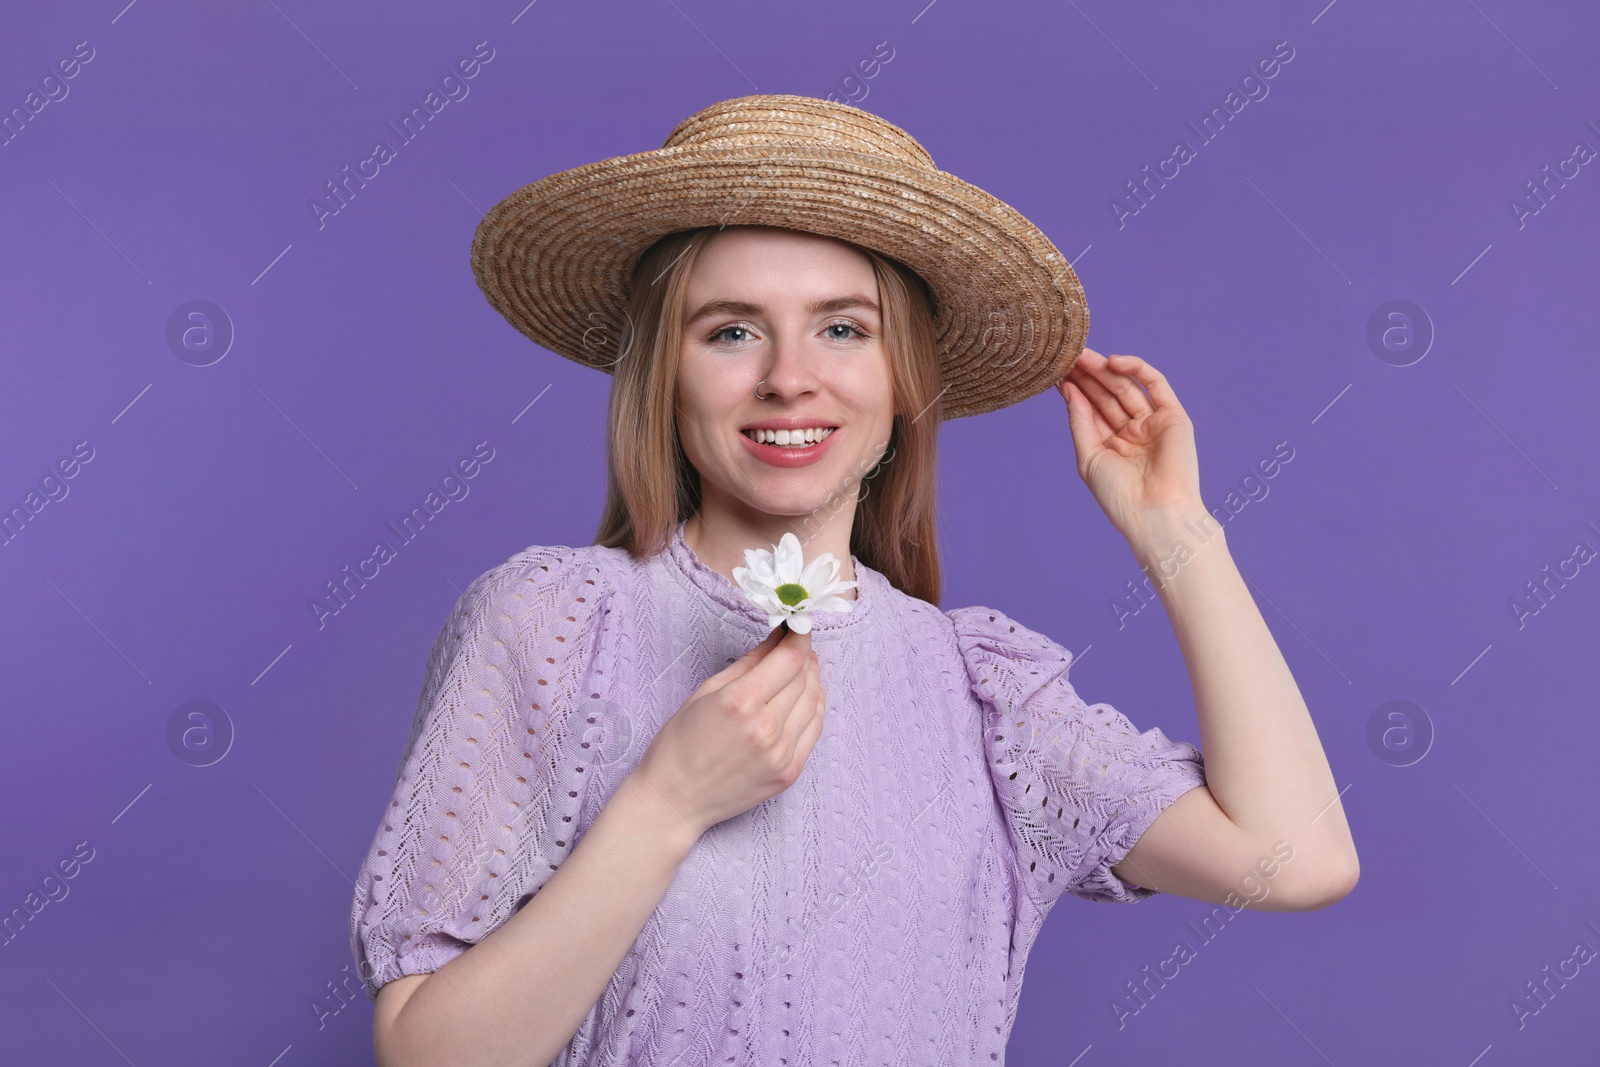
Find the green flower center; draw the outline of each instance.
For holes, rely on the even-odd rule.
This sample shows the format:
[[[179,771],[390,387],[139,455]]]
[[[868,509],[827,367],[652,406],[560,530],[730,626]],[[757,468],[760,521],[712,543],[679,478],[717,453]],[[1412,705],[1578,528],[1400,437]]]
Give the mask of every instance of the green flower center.
[[[777,587],[774,591],[781,602],[791,607],[796,605],[806,598],[807,592],[803,586],[793,583],[787,583]]]

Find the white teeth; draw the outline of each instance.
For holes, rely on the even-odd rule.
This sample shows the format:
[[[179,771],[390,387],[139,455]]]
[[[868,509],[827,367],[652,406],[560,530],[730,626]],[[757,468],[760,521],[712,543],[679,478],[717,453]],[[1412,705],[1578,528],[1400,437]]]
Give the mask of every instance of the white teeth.
[[[800,447],[820,441],[830,435],[834,428],[808,428],[801,430],[767,430],[761,429],[740,431],[758,442],[790,447]]]

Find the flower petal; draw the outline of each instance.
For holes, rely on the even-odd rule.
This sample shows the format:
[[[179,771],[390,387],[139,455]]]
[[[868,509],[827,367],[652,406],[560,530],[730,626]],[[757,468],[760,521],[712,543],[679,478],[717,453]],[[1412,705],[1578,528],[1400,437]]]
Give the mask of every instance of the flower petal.
[[[761,592],[749,597],[758,608],[771,614],[784,614],[786,607],[779,598],[769,592]]]
[[[808,590],[823,588],[837,579],[840,565],[831,553],[823,553],[805,567],[801,582]]]
[[[774,585],[779,584],[772,554],[763,550],[745,550],[745,558],[750,572],[767,584]]]
[[[832,553],[822,553],[808,564],[804,559],[801,542],[793,532],[786,532],[772,550],[748,549],[743,553],[747,566],[733,569],[734,579],[751,603],[767,614],[770,629],[786,623],[793,632],[804,634],[812,632],[812,611],[835,611],[847,613],[853,610],[853,602],[838,595],[858,586],[856,581],[838,582],[841,563]],[[784,585],[799,585],[803,595],[797,603],[787,604],[776,592]]]
[[[791,532],[786,532],[776,547],[774,555],[774,567],[780,584],[799,581],[802,568],[802,550],[798,538]]]

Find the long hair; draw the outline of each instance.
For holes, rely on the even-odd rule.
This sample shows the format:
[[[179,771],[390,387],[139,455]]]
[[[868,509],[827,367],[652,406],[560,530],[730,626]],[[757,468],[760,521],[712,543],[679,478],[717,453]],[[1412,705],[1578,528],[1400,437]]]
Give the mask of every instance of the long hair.
[[[679,438],[674,406],[687,282],[700,249],[721,228],[706,227],[667,234],[639,256],[626,303],[626,323],[618,340],[608,410],[608,489],[595,545],[624,548],[637,559],[663,551],[677,524],[693,516],[700,506],[700,475],[687,458]],[[937,436],[943,407],[934,322],[936,296],[917,273],[898,261],[852,244],[871,261],[880,294],[892,390],[898,407],[887,448],[868,469],[852,473],[801,526],[819,526],[823,514],[848,505],[848,493],[858,497],[849,551],[905,593],[937,605],[941,591],[935,520]]]

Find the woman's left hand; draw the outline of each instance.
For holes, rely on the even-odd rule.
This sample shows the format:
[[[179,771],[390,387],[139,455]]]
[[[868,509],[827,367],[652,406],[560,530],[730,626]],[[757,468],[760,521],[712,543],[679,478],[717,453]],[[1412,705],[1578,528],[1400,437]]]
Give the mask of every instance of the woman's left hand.
[[[1086,347],[1057,387],[1067,404],[1079,473],[1114,526],[1132,541],[1159,518],[1181,514],[1187,509],[1203,510],[1193,425],[1164,376],[1145,361],[1132,355],[1104,356]]]

